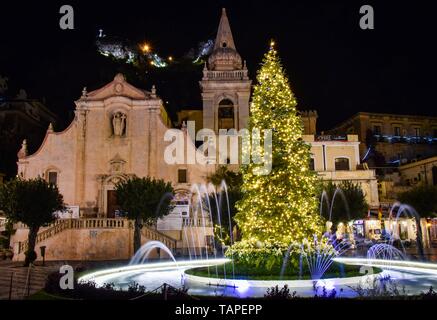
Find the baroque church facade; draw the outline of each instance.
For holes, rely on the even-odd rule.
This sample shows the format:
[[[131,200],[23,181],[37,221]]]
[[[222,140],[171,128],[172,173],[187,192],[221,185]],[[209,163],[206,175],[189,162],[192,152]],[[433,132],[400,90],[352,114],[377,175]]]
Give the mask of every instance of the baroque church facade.
[[[122,74],[117,74],[112,82],[101,88],[91,92],[84,90],[80,99],[76,101],[75,118],[68,128],[61,132],[56,132],[50,127],[40,148],[34,154],[28,155],[24,145],[18,156],[18,175],[24,178],[42,177],[57,184],[67,204],[80,206],[82,216],[96,216],[114,217],[114,187],[117,182],[130,176],[150,176],[172,182],[176,190],[188,190],[191,184],[205,182],[208,175],[215,171],[216,166],[195,164],[169,165],[164,162],[164,152],[169,143],[164,141],[164,135],[171,125],[162,101],[157,95],[154,87],[149,91],[138,89],[129,84]],[[248,122],[251,81],[248,77],[248,71],[235,47],[226,12],[223,10],[219,26],[214,49],[208,60],[208,68],[205,64],[204,76],[200,82],[203,102],[203,120],[202,127],[214,130],[217,134],[219,129],[244,128]],[[190,144],[187,149],[194,148],[194,144]],[[192,139],[186,139],[188,145]]]
[[[103,219],[99,222],[65,225],[66,230],[78,227],[79,231],[70,233],[69,240],[62,240],[62,232],[56,233],[42,230],[49,235],[38,237],[37,246],[46,245],[49,255],[45,259],[126,259],[132,255],[130,241],[133,231],[127,231],[128,227],[117,222],[108,223],[102,220],[116,220],[118,208],[114,190],[117,183],[135,175],[141,177],[151,176],[171,182],[176,192],[176,200],[180,200],[181,206],[176,205],[174,212],[159,222],[155,230],[148,230],[142,240],[162,240],[173,250],[183,250],[186,246],[196,246],[188,240],[182,231],[185,226],[195,232],[199,246],[205,248],[212,234],[212,227],[202,228],[190,219],[190,214],[185,207],[194,185],[205,183],[207,179],[217,168],[217,164],[169,164],[164,161],[164,152],[171,143],[163,138],[172,126],[162,100],[158,97],[155,87],[148,91],[137,88],[128,83],[122,74],[117,74],[112,82],[99,89],[89,92],[85,88],[76,103],[75,118],[63,132],[56,132],[49,126],[43,143],[35,153],[28,154],[25,143],[18,154],[18,175],[23,178],[41,177],[58,185],[73,218],[80,220]],[[203,111],[182,111],[182,121],[198,120],[195,128],[209,128],[217,134],[220,129],[241,129],[246,127],[249,116],[249,103],[252,83],[248,76],[246,65],[237,51],[226,13],[223,9],[213,50],[204,69],[200,85],[203,104]],[[330,173],[328,179],[338,181],[357,177],[367,191],[371,204],[377,205],[376,179],[373,171],[365,170],[357,174],[356,169],[360,162],[357,141],[352,136],[336,142],[315,139],[315,122],[318,115],[314,112],[305,112],[302,116],[305,133],[304,139],[313,145],[314,159],[313,164],[316,171],[335,171],[336,156],[348,161],[346,170],[344,160],[341,174]],[[13,235],[11,242],[18,260],[23,258],[26,235],[24,230]],[[182,133],[186,142],[185,150],[199,152],[184,127]],[[61,241],[71,242],[69,249],[56,249]],[[100,252],[96,246],[107,248]]]
[[[201,182],[208,175],[209,166],[187,165],[167,165],[164,160],[164,151],[168,144],[164,142],[164,136],[170,124],[161,99],[157,97],[154,87],[150,92],[137,89],[126,82],[123,74],[117,74],[113,81],[102,88],[91,92],[84,91],[82,96],[76,103],[75,120],[62,132],[56,132],[50,127],[39,150],[31,155],[26,155],[26,150],[20,150],[18,164],[18,175],[24,178],[30,178],[39,176],[57,184],[67,205],[79,206],[81,215],[85,217],[103,217],[114,218],[116,209],[114,186],[120,181],[135,175],[141,177],[150,176],[172,182],[176,189],[184,189],[188,181]],[[184,179],[177,179],[184,175]]]

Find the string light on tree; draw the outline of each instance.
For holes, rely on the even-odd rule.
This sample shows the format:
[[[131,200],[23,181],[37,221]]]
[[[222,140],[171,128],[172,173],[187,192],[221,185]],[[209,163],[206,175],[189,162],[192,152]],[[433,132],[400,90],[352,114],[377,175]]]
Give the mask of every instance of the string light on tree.
[[[250,130],[256,128],[262,130],[271,128],[273,132],[272,161],[272,172],[268,175],[257,175],[253,173],[257,168],[257,164],[250,164],[242,167],[243,181],[243,199],[237,203],[238,212],[236,219],[241,229],[244,240],[267,242],[271,241],[286,244],[293,242],[301,242],[305,239],[311,239],[314,235],[322,233],[322,224],[317,213],[317,202],[316,195],[319,181],[315,173],[309,170],[310,148],[302,139],[303,129],[301,120],[297,113],[296,107],[297,103],[279,59],[277,52],[274,47],[275,43],[272,39],[269,51],[265,54],[261,68],[257,75],[257,84],[254,89],[249,126]]]

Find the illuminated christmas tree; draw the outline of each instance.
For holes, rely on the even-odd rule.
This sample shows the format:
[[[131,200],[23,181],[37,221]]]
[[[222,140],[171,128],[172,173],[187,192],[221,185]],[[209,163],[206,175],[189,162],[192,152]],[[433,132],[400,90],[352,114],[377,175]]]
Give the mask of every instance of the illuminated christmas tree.
[[[284,245],[312,238],[314,234],[320,235],[322,231],[322,224],[317,212],[318,201],[316,197],[318,185],[318,179],[315,172],[309,170],[310,148],[302,139],[303,125],[296,109],[297,102],[292,92],[277,53],[272,44],[270,50],[265,54],[261,68],[257,75],[257,84],[254,89],[249,125],[249,129],[272,130],[272,169],[269,175],[257,175],[255,170],[260,166],[254,163],[242,166],[243,180],[243,199],[237,203],[238,213],[235,217],[242,232],[243,240],[278,243]]]

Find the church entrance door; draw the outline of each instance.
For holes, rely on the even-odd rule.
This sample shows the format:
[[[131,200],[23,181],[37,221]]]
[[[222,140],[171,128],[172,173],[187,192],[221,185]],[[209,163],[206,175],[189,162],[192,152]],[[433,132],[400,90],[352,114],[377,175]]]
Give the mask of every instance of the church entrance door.
[[[120,207],[118,204],[115,190],[108,190],[107,193],[107,218],[114,218],[116,215],[116,211],[117,213],[120,209]]]

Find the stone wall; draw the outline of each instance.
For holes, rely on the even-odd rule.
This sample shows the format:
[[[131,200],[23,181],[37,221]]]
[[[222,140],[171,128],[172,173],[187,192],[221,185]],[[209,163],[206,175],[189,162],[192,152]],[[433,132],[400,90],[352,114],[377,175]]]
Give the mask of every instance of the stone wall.
[[[38,243],[35,250],[38,256],[38,260],[42,260],[40,253],[40,246],[46,246],[46,254],[45,258],[47,261],[54,260],[86,260],[90,261],[97,260],[122,260],[129,259],[133,254],[133,229],[127,228],[110,228],[106,229],[68,229],[61,232],[48,239]],[[17,254],[18,241],[23,241],[27,240],[28,229],[19,229],[13,237],[14,257],[15,261],[24,261],[24,252]],[[143,243],[147,242],[146,238]]]
[[[133,241],[134,231],[132,223],[128,220],[114,219],[67,219],[59,220],[54,224],[39,231],[35,250],[38,256],[38,260],[42,260],[39,249],[43,246],[47,247],[45,260],[49,261],[70,260],[95,261],[102,260],[129,260],[133,255]],[[143,228],[141,236],[142,244],[152,241],[160,241],[167,245],[176,255],[188,252],[186,248],[190,246],[190,252],[199,251],[206,246],[206,236],[213,236],[212,227],[187,226],[184,232],[172,230],[167,232],[160,232],[150,228]],[[23,261],[25,257],[24,253],[27,249],[28,229],[22,224],[15,224],[16,233],[11,237],[11,246],[14,251],[13,261]],[[158,258],[157,252],[153,251],[149,258]]]

